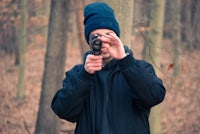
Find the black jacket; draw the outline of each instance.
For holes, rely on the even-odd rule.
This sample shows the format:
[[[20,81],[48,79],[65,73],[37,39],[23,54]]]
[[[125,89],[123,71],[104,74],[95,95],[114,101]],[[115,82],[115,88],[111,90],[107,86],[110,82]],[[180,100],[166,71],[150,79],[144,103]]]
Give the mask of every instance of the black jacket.
[[[84,70],[84,64],[77,65],[67,72],[66,73],[66,77],[63,81],[63,86],[56,94],[53,99],[51,106],[53,110],[60,118],[65,119],[71,122],[77,122],[76,127],[75,134],[150,134],[148,119],[151,107],[156,105],[163,101],[166,92],[161,80],[156,76],[153,67],[145,61],[139,60],[134,59],[131,51],[125,46],[125,50],[130,54],[123,59],[119,60],[113,60],[106,65],[102,70],[92,75],[88,73]]]

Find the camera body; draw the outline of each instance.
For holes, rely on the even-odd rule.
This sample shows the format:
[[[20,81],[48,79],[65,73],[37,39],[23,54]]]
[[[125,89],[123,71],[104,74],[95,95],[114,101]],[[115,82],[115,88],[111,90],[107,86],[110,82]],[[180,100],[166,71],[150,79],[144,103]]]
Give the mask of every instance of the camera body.
[[[102,46],[102,41],[98,39],[99,35],[97,34],[93,34],[95,35],[91,35],[89,41],[91,48],[92,51],[94,55],[100,55],[100,53]]]

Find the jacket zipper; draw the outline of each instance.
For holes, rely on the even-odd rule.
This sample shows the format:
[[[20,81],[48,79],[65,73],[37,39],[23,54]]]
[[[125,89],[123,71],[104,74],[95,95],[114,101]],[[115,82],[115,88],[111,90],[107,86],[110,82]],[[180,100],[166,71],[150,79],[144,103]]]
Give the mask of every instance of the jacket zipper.
[[[111,86],[109,82],[110,78],[108,75],[107,80],[107,85],[109,85],[107,89],[107,113],[109,126],[110,130],[110,134],[112,134],[111,120],[110,114],[109,111],[109,102],[110,104],[109,97],[109,93]]]

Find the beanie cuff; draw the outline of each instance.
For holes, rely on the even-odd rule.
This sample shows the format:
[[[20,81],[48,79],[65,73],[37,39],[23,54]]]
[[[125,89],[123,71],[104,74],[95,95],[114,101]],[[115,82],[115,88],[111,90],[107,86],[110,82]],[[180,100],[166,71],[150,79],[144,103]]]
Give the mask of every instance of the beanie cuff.
[[[89,36],[92,31],[98,29],[108,29],[112,30],[116,33],[118,37],[120,37],[120,33],[119,26],[116,20],[112,19],[108,17],[101,17],[103,18],[97,17],[93,17],[92,20],[86,22],[89,22],[85,24],[85,38],[88,44],[89,42]]]

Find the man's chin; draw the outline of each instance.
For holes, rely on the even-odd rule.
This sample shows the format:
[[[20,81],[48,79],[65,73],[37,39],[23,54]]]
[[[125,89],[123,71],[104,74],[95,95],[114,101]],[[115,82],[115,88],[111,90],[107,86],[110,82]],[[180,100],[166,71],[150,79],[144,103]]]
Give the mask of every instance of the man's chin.
[[[102,53],[101,56],[102,54],[103,59],[105,59],[110,58],[110,55],[106,53]]]
[[[109,61],[113,59],[110,55],[108,56],[109,55],[105,55],[104,57],[103,55],[103,60]]]

